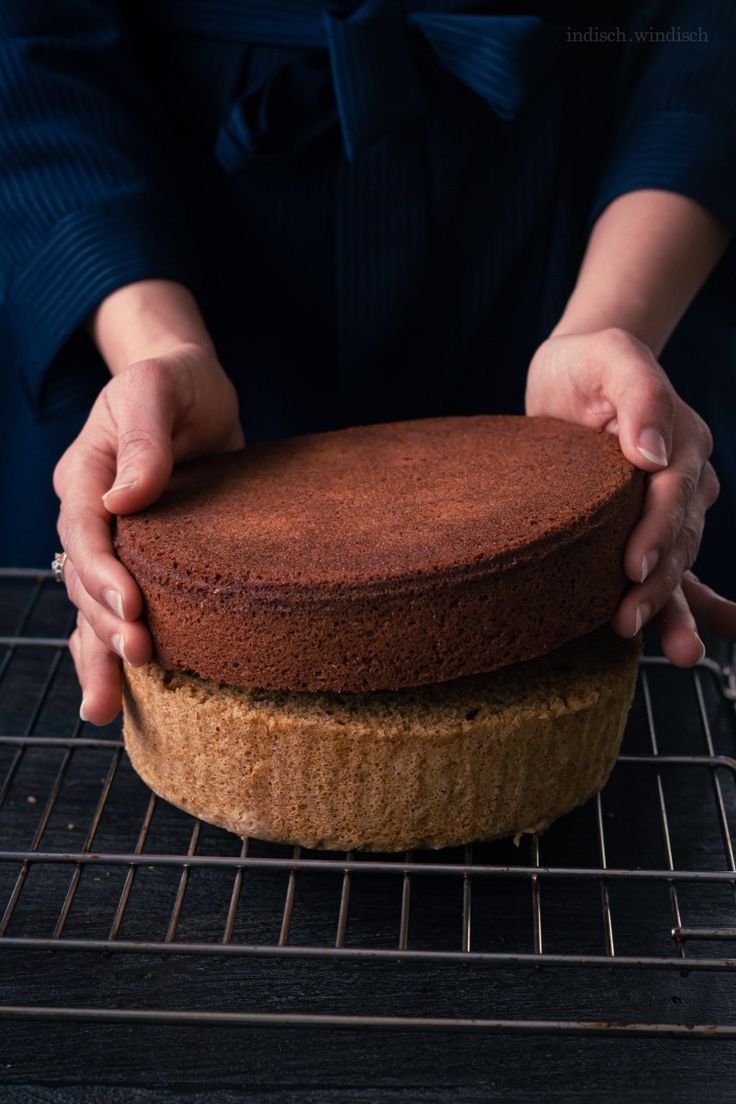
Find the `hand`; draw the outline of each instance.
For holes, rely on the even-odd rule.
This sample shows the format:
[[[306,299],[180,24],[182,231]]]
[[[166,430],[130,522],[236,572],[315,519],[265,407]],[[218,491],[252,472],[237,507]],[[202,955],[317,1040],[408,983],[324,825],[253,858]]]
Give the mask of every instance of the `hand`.
[[[736,639],[736,604],[720,598],[689,572],[699,550],[706,511],[718,497],[718,480],[708,458],[712,449],[712,435],[698,414],[681,400],[648,347],[627,331],[614,328],[594,332],[553,335],[538,348],[528,371],[525,407],[529,415],[546,415],[616,433],[624,456],[649,475],[643,514],[625,548],[624,569],[632,583],[612,622],[619,635],[632,636],[657,614],[663,651],[677,666],[691,666],[705,654],[697,626]]]
[[[96,724],[110,723],[121,707],[120,657],[137,666],[151,660],[152,642],[140,619],[142,600],[137,586],[113,553],[110,526],[113,515],[134,513],[155,501],[164,490],[175,462],[199,455],[238,449],[244,445],[236,392],[210,348],[184,343],[161,355],[134,363],[118,372],[101,391],[82,431],[57,464],[53,486],[61,501],[58,531],[67,557],[64,576],[70,598],[78,608],[77,628],[70,639],[70,647],[83,693],[81,717]]]

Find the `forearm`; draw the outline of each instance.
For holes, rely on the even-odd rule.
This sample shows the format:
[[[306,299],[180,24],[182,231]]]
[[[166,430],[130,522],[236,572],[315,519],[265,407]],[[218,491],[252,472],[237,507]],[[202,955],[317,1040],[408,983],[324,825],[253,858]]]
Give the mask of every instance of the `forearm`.
[[[721,257],[730,240],[730,231],[722,222],[695,201],[681,195],[664,191],[644,190],[624,194],[606,208],[594,226],[574,291],[553,334],[593,332],[613,327],[625,329],[640,339],[658,356],[675,327]]]
[[[166,280],[149,279],[130,284],[118,289],[103,300],[89,320],[90,332],[113,376],[136,361],[165,355],[183,345],[195,345],[214,354],[212,342],[193,295],[181,284]]]

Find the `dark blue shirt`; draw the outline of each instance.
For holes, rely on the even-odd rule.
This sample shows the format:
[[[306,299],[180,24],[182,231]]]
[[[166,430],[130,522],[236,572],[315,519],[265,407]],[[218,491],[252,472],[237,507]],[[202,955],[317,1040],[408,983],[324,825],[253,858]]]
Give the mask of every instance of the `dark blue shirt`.
[[[690,196],[736,227],[736,12],[729,0],[612,4],[388,0],[327,4],[314,0],[154,0],[134,4],[92,0],[0,0],[0,351],[4,383],[0,536],[3,562],[45,563],[56,545],[50,475],[54,460],[76,433],[106,373],[82,325],[101,298],[123,284],[146,277],[171,277],[194,288],[225,367],[238,386],[247,438],[253,440],[361,422],[446,413],[522,411],[526,367],[535,348],[554,325],[571,290],[591,224],[613,197],[638,188],[662,188]],[[733,260],[730,251],[670,343],[664,361],[677,386],[714,426],[725,499],[706,557],[710,579],[725,582],[718,546],[736,501]]]

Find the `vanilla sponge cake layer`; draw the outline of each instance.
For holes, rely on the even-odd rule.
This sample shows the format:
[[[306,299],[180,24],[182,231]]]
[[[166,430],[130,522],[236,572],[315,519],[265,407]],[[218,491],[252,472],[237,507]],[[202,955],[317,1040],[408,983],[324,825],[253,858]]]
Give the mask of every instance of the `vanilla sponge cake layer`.
[[[124,671],[124,730],[126,747],[134,768],[157,794],[190,813],[240,835],[316,848],[386,850],[448,846],[542,830],[560,815],[585,801],[605,784],[618,753],[635,686],[640,642],[621,640],[606,628],[539,658],[488,674],[402,691],[343,694],[283,692],[238,689],[152,665]]]

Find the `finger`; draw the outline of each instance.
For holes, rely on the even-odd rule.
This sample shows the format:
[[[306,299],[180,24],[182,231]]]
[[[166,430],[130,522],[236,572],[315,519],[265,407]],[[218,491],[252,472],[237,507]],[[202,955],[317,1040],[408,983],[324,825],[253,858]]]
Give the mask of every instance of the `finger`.
[[[220,446],[220,451],[225,452],[238,451],[244,448],[245,444],[245,434],[239,418]]]
[[[604,371],[603,391],[614,407],[621,449],[630,461],[638,467],[649,472],[659,471],[668,465],[671,454],[677,397],[666,375],[648,349],[629,335],[613,331],[607,337],[598,354]]]
[[[54,484],[61,501],[58,530],[62,545],[77,571],[87,594],[125,620],[133,620],[140,616],[142,605],[140,593],[132,578],[114,555],[110,533],[110,515],[102,503],[102,494],[114,470],[114,454],[102,445],[96,445],[83,435],[66,453],[56,470]]]
[[[658,618],[662,648],[665,654],[674,665],[680,667],[691,667],[705,656],[705,647],[697,631],[696,623],[681,586],[677,586],[669,597]]]
[[[113,721],[121,709],[120,661],[100,641],[84,618],[80,614],[77,630],[69,642],[83,694],[80,710],[81,719],[97,725],[104,725]]]
[[[649,477],[642,516],[628,542],[624,556],[624,566],[628,577],[634,582],[643,582],[672,550],[694,501],[699,502],[700,530],[701,534],[704,512],[714,502],[718,494],[719,484],[712,466],[707,462],[704,467],[694,450],[680,457],[675,465]]]
[[[704,505],[701,500],[695,499],[672,548],[657,565],[656,569],[647,577],[644,583],[630,588],[621,603],[613,620],[615,630],[625,636],[635,635],[656,614],[665,607],[672,593],[681,583],[683,575],[692,565],[698,553],[704,518]]]
[[[72,633],[68,641],[68,647],[74,663],[76,673],[81,687],[80,666],[80,635],[78,625],[80,620],[77,620],[77,626]]]
[[[712,632],[728,640],[736,641],[736,603],[725,598],[703,583],[691,572],[686,572],[683,578],[683,591],[700,630]]]
[[[156,359],[136,364],[108,385],[106,399],[116,433],[117,449],[114,478],[103,491],[102,497],[104,505],[111,513],[126,514],[145,508],[159,497],[170,478],[174,461],[172,443],[173,426],[178,412],[177,390],[175,384],[175,369]]]
[[[123,659],[136,666],[149,662],[152,654],[152,643],[148,632],[141,621],[129,622],[122,620],[111,611],[102,606],[87,593],[72,560],[67,558],[64,573],[64,577],[69,597],[103,644]]]

